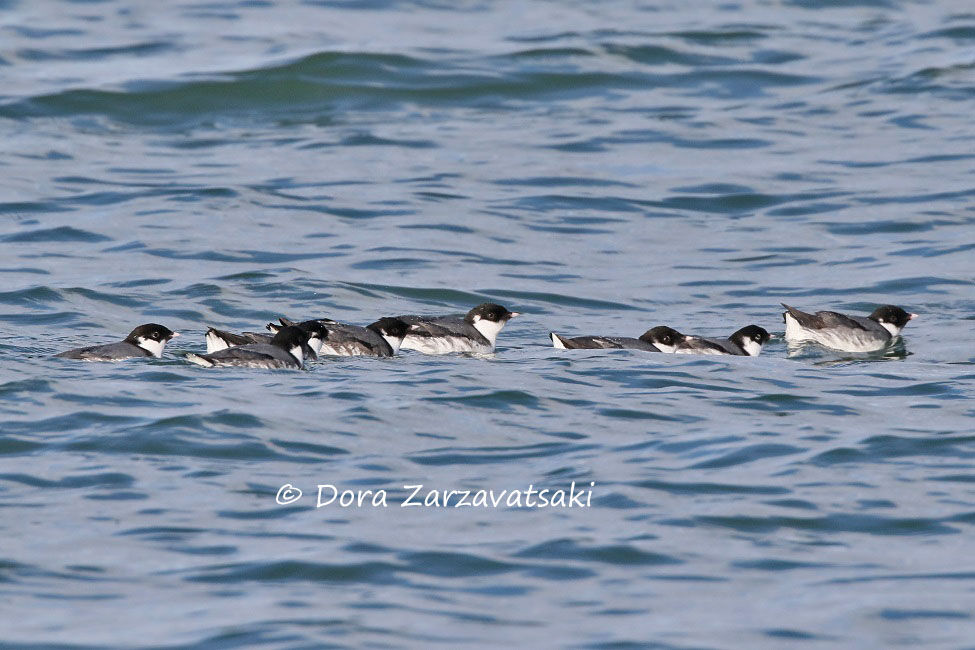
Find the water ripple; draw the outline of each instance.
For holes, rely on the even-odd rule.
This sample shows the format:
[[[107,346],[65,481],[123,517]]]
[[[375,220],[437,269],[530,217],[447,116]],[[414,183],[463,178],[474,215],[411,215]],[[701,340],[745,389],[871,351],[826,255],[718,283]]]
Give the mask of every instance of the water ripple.
[[[713,4],[558,3],[328,2],[212,2],[156,11],[136,3],[11,3],[5,14],[0,126],[5,143],[0,310],[0,493],[4,622],[0,645],[14,647],[460,646],[477,639],[528,647],[712,647],[717,645],[946,646],[970,645],[974,619],[965,612],[973,575],[961,566],[975,519],[972,227],[975,217],[970,112],[975,14],[891,0]],[[190,367],[184,354],[204,351],[206,326],[260,332],[271,319],[324,317],[364,325],[386,314],[463,314],[486,301],[523,313],[500,332],[495,354],[321,359],[300,373]],[[785,345],[780,303],[863,314],[890,302],[920,314],[894,346],[873,355]],[[547,332],[636,336],[661,323],[701,336],[722,337],[752,322],[775,334],[758,358],[652,354],[631,350],[553,350]],[[408,484],[435,491],[562,489],[592,484],[589,507],[400,508]],[[116,340],[144,321],[181,331],[159,358],[99,364],[49,358],[61,349]],[[316,505],[316,485],[390,492],[390,507]],[[304,495],[286,506],[276,502],[283,485]]]

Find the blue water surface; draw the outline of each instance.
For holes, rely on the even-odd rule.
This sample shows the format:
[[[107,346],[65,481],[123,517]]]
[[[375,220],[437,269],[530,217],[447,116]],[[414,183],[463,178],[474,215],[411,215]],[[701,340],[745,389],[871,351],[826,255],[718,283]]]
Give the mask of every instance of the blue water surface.
[[[40,648],[571,647],[598,648],[965,647],[975,638],[975,333],[975,136],[975,12],[966,2],[782,0],[731,2],[454,2],[266,0],[165,2],[0,1],[0,471],[0,646]],[[321,360],[302,372],[203,369],[184,362],[209,327],[253,330],[278,317],[328,317],[364,325],[385,314],[462,312],[488,300],[522,313],[500,335],[496,355]],[[551,349],[548,333],[638,335],[655,324],[720,337],[752,322],[782,335],[781,303],[862,314],[889,302],[919,313],[897,346],[881,354],[853,356],[771,342],[757,359]],[[400,507],[416,484],[422,492],[569,490],[591,489],[590,507]],[[91,365],[50,358],[61,349],[119,339],[143,322],[160,322],[182,333],[159,359]],[[361,506],[316,505],[319,484],[367,494]],[[304,492],[299,501],[279,506],[275,497],[286,484]]]

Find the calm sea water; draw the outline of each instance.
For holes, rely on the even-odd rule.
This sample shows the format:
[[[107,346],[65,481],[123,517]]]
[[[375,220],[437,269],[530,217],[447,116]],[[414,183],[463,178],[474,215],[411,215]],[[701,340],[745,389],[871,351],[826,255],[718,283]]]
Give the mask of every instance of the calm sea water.
[[[0,1],[0,252],[0,644],[12,647],[669,647],[961,647],[975,643],[975,333],[975,130],[975,12],[969,2],[853,1],[671,2],[162,2]],[[207,371],[183,362],[185,352],[202,350],[205,327],[256,329],[275,317],[328,317],[365,324],[384,314],[462,312],[487,299],[525,313],[502,332],[495,356],[325,360],[303,372]],[[860,313],[890,302],[920,313],[897,351],[853,359],[807,349],[791,356],[779,338],[758,358],[714,358],[550,349],[547,333],[637,335],[655,324],[722,337],[750,322],[782,333],[779,302]],[[407,491],[569,489],[592,489],[590,508],[401,507]],[[133,326],[153,320],[183,332],[161,360],[79,365],[49,357],[60,349],[122,338]],[[387,507],[315,507],[318,484],[387,494]],[[286,483],[305,493],[291,506],[275,503]]]

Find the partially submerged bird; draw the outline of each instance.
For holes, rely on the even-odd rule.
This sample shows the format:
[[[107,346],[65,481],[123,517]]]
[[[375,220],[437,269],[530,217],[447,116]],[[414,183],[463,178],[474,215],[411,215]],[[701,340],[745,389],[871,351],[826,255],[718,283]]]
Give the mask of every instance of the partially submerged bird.
[[[248,332],[236,333],[211,327],[209,327],[205,335],[205,339],[207,347],[207,353],[210,354],[231,347],[254,343],[269,342],[272,337],[264,333],[254,332]]]
[[[429,354],[437,354],[461,352],[490,353],[494,351],[498,334],[509,320],[521,315],[495,303],[485,303],[473,308],[465,316],[426,316],[408,315],[396,317],[410,326],[401,346],[402,349],[410,349]]]
[[[410,326],[403,321],[393,317],[384,317],[364,327],[343,323],[324,318],[319,320],[327,329],[327,334],[323,340],[318,354],[340,356],[368,356],[387,357],[396,355]],[[277,331],[282,327],[270,322],[266,327],[272,331]],[[282,326],[290,325],[291,321],[280,318]]]
[[[153,357],[160,358],[167,342],[180,334],[170,330],[164,326],[153,323],[147,323],[134,328],[123,341],[113,343],[77,348],[65,351],[54,356],[61,358],[90,361],[115,361],[140,357]]]
[[[191,353],[186,355],[187,360],[198,365],[206,367],[225,366],[270,369],[286,368],[291,369],[301,369],[304,358],[303,350],[307,348],[309,334],[301,328],[290,326],[281,328],[268,343],[252,343],[231,347],[209,354],[198,355]]]
[[[245,332],[238,334],[210,327],[206,332],[207,354],[209,354],[232,347],[257,343],[270,343],[274,335],[257,332]],[[282,319],[282,323],[297,327],[308,333],[308,340],[303,353],[312,360],[316,359],[328,332],[327,328],[320,320],[312,320],[296,323]],[[281,328],[275,328],[274,332]]]
[[[658,327],[648,330],[638,338],[610,336],[582,336],[569,338],[553,332],[549,335],[555,349],[633,349],[651,352],[661,352],[654,341],[666,348],[678,339],[674,335],[680,336],[678,332],[665,327]]]
[[[750,325],[739,330],[726,339],[712,339],[686,335],[666,326],[660,326],[650,329],[638,338],[597,336],[588,336],[569,338],[554,333],[550,333],[554,348],[567,349],[637,349],[646,351],[685,354],[734,355],[743,356],[757,356],[770,337],[769,333],[761,327]]]
[[[761,352],[764,345],[770,338],[770,334],[765,329],[755,325],[749,325],[738,330],[726,339],[715,339],[692,336],[685,336],[676,349],[677,354],[696,354],[750,356],[758,356]]]
[[[831,311],[819,311],[814,314],[804,312],[782,303],[785,310],[783,317],[786,326],[784,339],[794,343],[810,341],[835,350],[850,352],[870,352],[883,349],[897,337],[908,322],[918,316],[897,306],[887,305],[879,307],[866,317],[851,316]]]
[[[661,352],[666,353],[675,353],[682,342],[687,337],[671,327],[665,326],[657,326],[647,331],[643,336]]]

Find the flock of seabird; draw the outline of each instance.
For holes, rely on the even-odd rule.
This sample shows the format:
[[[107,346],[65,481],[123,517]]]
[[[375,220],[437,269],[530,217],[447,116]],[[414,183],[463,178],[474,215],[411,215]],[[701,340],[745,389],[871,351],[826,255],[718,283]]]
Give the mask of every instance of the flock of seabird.
[[[266,326],[267,332],[235,333],[209,328],[206,334],[207,353],[186,353],[186,360],[203,367],[301,368],[306,359],[315,359],[319,356],[393,356],[403,349],[429,354],[462,353],[486,354],[494,351],[498,334],[509,320],[520,315],[498,304],[483,303],[462,316],[427,316],[407,315],[382,318],[364,327],[322,318],[296,322],[283,318]],[[820,311],[810,314],[784,304],[785,340],[792,343],[812,342],[837,351],[862,353],[882,350],[893,342],[907,323],[917,315],[893,305],[881,306],[867,317],[851,316],[831,311]],[[683,334],[667,326],[653,327],[637,338],[594,335],[570,337],[551,332],[549,336],[556,349],[633,349],[661,353],[757,356],[770,338],[769,332],[756,325],[749,325],[736,331],[725,340]],[[72,349],[55,355],[62,358],[90,361],[113,361],[142,357],[161,357],[166,343],[179,334],[159,324],[151,323],[135,327],[123,341]]]

